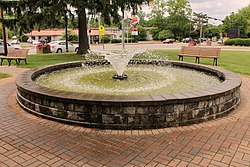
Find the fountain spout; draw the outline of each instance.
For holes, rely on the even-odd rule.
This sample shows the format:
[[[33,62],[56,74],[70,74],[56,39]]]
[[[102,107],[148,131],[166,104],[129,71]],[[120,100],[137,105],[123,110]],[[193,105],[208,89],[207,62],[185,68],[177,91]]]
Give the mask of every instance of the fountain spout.
[[[116,73],[113,77],[113,79],[121,79],[119,80],[126,79],[128,77],[125,73],[124,75],[124,71],[129,61],[132,59],[133,55],[134,54],[125,53],[121,53],[119,54],[115,53],[105,54],[105,59],[107,59],[113,67],[115,70],[117,74]]]

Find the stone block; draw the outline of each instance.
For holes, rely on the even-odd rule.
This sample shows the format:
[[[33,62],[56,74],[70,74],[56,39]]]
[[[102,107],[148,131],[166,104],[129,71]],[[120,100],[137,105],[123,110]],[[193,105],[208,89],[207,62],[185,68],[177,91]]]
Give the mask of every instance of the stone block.
[[[136,108],[134,107],[125,107],[124,110],[124,114],[135,115],[136,111]],[[112,113],[112,112],[111,111],[111,113]],[[116,112],[116,114],[117,114],[117,113]]]
[[[146,108],[140,107],[136,109],[136,113],[139,114],[144,114],[148,113],[148,108],[144,109]],[[146,111],[145,112],[145,110],[146,110]]]
[[[40,105],[39,104],[35,104],[35,110],[36,112],[40,112],[40,106],[39,108]]]
[[[75,111],[75,109],[74,104],[69,104],[67,105],[66,106],[67,110],[70,111]]]
[[[139,123],[140,121],[138,117],[136,116],[128,116],[128,125],[140,124]]]
[[[110,115],[102,114],[102,123],[107,124],[114,124],[114,115]]]
[[[53,108],[55,107],[55,105],[54,101],[50,101],[50,105],[49,106]]]
[[[67,111],[67,118],[71,120],[75,120],[75,121],[79,120],[78,117],[78,116],[77,112],[69,111]]]
[[[56,102],[55,104],[55,108],[56,108],[60,110],[64,110],[65,108],[63,103],[61,102]]]
[[[172,115],[171,113],[167,113],[166,116],[166,120],[167,124],[169,122],[175,122],[175,117],[172,112]]]
[[[116,106],[112,106],[110,109],[110,114],[123,114],[123,107]],[[125,109],[124,108],[124,110],[125,110]]]
[[[85,105],[81,105],[77,104],[76,103],[74,111],[79,112],[86,112],[86,110],[87,110]]]
[[[140,115],[140,124],[145,125],[150,124],[149,121],[149,116],[147,115]]]
[[[166,105],[162,106],[162,112],[165,113],[173,113],[174,111],[174,105],[172,104],[168,105]]]
[[[190,112],[190,113],[194,110],[198,109],[198,104],[200,103],[188,103],[186,104],[185,105],[185,111]]]
[[[174,107],[174,112],[179,112],[180,113],[184,111],[184,104],[175,104]]]

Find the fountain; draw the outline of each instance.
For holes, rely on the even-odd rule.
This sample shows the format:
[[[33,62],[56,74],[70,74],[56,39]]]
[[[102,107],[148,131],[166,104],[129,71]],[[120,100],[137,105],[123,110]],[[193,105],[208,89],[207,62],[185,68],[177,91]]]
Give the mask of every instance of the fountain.
[[[133,55],[134,54],[126,54],[123,52],[118,54],[116,53],[114,53],[105,55],[105,57],[110,63],[113,67],[117,73],[118,74],[113,75],[113,78],[116,79],[121,79],[119,80],[126,79],[127,77],[127,75],[123,73],[129,61],[132,59]]]
[[[158,128],[187,125],[202,122],[224,116],[234,110],[240,104],[240,93],[241,79],[235,74],[229,71],[209,66],[189,63],[161,60],[153,60],[131,59],[133,55],[126,56],[125,54],[115,53],[105,53],[106,60],[93,60],[65,63],[29,70],[18,76],[16,80],[17,88],[17,102],[26,110],[42,117],[68,123],[78,124],[84,126],[91,127],[115,129],[133,129]],[[112,64],[117,73],[113,77],[114,79],[108,77],[114,73],[110,64]],[[177,77],[170,74],[170,70],[179,71]],[[53,80],[44,86],[43,80]],[[58,73],[61,78],[53,79]],[[212,79],[205,82],[203,77]],[[185,76],[191,80],[184,82]],[[127,69],[124,76],[124,69],[128,63]],[[58,81],[53,88],[49,87]],[[75,87],[76,89],[68,89],[68,87]],[[61,84],[66,86],[61,89]],[[64,72],[69,74],[64,76]],[[195,87],[193,82],[197,83]],[[52,78],[46,79],[47,76]]]

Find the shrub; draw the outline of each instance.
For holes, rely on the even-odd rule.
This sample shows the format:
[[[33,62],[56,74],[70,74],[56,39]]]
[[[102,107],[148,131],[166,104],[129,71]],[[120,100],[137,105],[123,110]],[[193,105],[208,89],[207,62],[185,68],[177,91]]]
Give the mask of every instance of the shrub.
[[[171,30],[163,30],[159,32],[158,39],[162,41],[168,38],[174,38],[174,35]]]
[[[21,37],[21,41],[25,41],[25,43],[28,39],[28,36],[24,35]]]
[[[103,36],[102,38],[102,42],[105,43],[109,43],[110,42],[110,38],[107,36]]]
[[[250,46],[250,39],[246,38],[245,39],[243,38],[235,38],[233,39],[229,39],[224,42],[225,45],[230,45],[233,46],[231,45],[240,46]]]
[[[111,43],[121,43],[122,41],[122,39],[118,38],[113,38],[111,41]]]
[[[78,41],[79,40],[78,35],[73,33],[73,32],[69,30],[67,31],[68,37],[68,41]],[[66,36],[65,31],[61,39],[64,40],[66,39]]]
[[[128,43],[132,43],[130,42],[135,43],[139,41],[135,38],[128,38]],[[127,37],[125,40],[126,44],[127,42]]]

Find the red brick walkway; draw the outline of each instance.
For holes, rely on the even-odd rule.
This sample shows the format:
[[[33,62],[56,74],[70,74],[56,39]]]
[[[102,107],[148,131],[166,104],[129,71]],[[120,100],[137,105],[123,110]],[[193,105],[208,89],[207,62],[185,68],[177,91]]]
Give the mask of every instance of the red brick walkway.
[[[250,165],[250,105],[249,101],[250,93],[250,77],[241,76],[243,80],[242,91],[242,102],[238,109],[229,116],[216,120],[191,126],[142,131],[116,131],[91,129],[68,125],[63,124],[39,118],[24,111],[16,104],[15,97],[15,85],[14,80],[16,75],[24,70],[11,66],[12,67],[0,66],[0,72],[12,73],[13,77],[0,80],[0,167],[29,166],[60,166],[64,167],[85,166],[158,166],[216,166],[220,167],[227,166],[233,166],[238,167]]]

